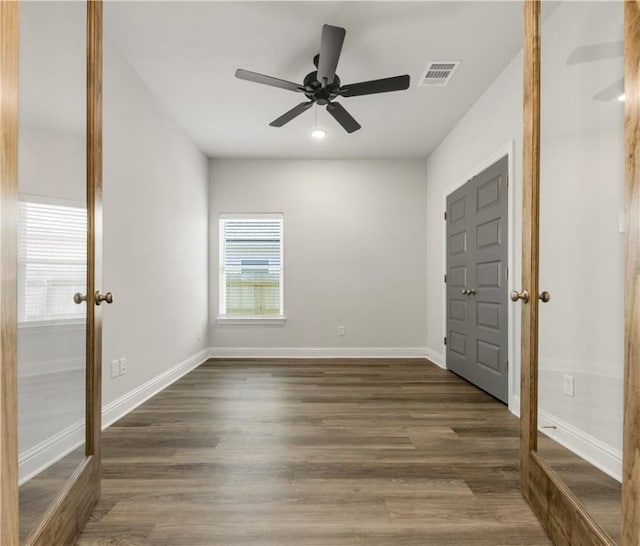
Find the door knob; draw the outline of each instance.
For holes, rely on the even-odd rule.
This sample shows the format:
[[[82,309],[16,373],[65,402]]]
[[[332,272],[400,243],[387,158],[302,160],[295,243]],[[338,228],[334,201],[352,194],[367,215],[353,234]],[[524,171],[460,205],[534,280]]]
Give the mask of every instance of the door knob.
[[[83,302],[87,299],[86,295],[84,295],[78,292],[74,294],[73,299],[76,304],[79,304]]]
[[[550,301],[551,297],[550,293],[548,291],[544,291],[539,294],[539,299],[544,303],[546,303]]]
[[[474,295],[476,294],[476,290],[472,288],[473,289],[468,289],[467,292],[468,295]]]
[[[517,302],[517,301],[522,299],[523,303],[528,303],[529,299],[529,294],[527,290],[523,290],[521,293],[515,290],[511,292],[510,297],[513,302]]]
[[[469,291],[467,289],[463,289],[462,292],[463,295],[469,295]]]
[[[96,291],[95,294],[95,301],[96,305],[100,305],[103,301],[109,304],[113,303],[113,296],[111,292],[107,292],[106,294],[102,294],[98,291]]]

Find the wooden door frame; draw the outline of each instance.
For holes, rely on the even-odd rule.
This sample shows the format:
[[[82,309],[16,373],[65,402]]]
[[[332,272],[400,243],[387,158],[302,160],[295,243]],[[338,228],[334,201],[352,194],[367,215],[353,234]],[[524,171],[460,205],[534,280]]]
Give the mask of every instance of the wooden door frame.
[[[623,468],[622,515],[621,542],[623,546],[637,546],[640,542],[640,78],[640,0],[628,0],[625,4],[625,27],[624,50],[625,78],[625,188],[626,229],[625,322],[625,358]]]
[[[613,542],[576,496],[537,452],[538,352],[538,297],[540,141],[540,0],[525,0],[524,60],[523,206],[523,220],[522,288],[531,294],[528,303],[522,305],[521,392],[521,422],[520,437],[521,490],[552,540],[559,545],[602,545],[613,546]],[[626,0],[624,4],[625,112],[625,199],[626,221],[625,338],[624,429],[621,540],[621,546],[640,546],[640,159],[640,37],[640,0]]]
[[[87,0],[87,125],[86,129],[87,151],[87,211],[88,219],[86,387],[86,428],[85,457],[25,542],[29,546],[73,543],[81,531],[99,497],[100,484],[101,380],[101,308],[95,304],[95,293],[101,285],[102,189],[102,0]],[[18,46],[19,40],[18,1],[0,1],[0,272],[2,277],[0,291],[0,544],[10,546],[19,544],[17,406],[17,214],[18,190],[17,178],[18,118]]]
[[[18,148],[18,3],[1,1],[0,6],[0,543],[10,545],[17,544],[19,540],[18,509],[18,458],[17,413],[17,212],[18,186],[17,176]]]

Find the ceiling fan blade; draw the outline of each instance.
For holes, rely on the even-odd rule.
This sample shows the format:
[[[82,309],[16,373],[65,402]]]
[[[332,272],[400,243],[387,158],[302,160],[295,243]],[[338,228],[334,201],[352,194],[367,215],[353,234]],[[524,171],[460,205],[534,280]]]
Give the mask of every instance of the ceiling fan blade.
[[[403,75],[394,77],[356,83],[342,86],[339,92],[343,97],[348,97],[366,95],[389,92],[404,90],[408,89],[410,85],[410,75]]]
[[[300,85],[295,83],[250,71],[239,69],[235,72],[236,78],[261,84],[272,86],[296,92],[303,92],[304,88]]]
[[[360,124],[353,118],[341,104],[334,102],[327,104],[327,110],[348,133],[352,133],[361,128]]]
[[[275,127],[281,127],[310,108],[314,103],[313,101],[309,102],[304,102],[299,104],[275,120],[270,123],[270,126]]]
[[[320,51],[318,64],[317,77],[318,81],[322,83],[325,78],[327,84],[333,83],[341,51],[347,30],[341,27],[337,27],[325,24],[322,30]]]
[[[596,94],[593,98],[598,101],[605,102],[611,101],[617,98],[624,93],[624,78],[623,78],[606,87],[606,88]]]
[[[618,42],[608,42],[579,47],[573,50],[567,61],[567,65],[571,65],[596,61],[605,59],[621,57],[623,56],[623,41]]]

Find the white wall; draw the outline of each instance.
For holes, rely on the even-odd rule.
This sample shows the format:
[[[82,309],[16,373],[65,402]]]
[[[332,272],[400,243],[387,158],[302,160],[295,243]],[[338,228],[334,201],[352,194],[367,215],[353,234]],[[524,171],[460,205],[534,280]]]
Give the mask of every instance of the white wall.
[[[68,446],[81,441],[83,431],[81,422],[85,406],[84,394],[85,388],[85,330],[83,322],[70,321],[63,323],[18,323],[18,378],[19,478],[21,483],[29,476],[56,460]],[[29,124],[21,118],[19,134],[19,191],[21,198],[53,200],[57,203],[84,206],[86,199],[86,145],[80,135],[70,132],[65,128],[42,127]]]
[[[609,473],[621,478],[623,376],[624,292],[624,236],[620,229],[620,214],[624,207],[624,104],[616,100],[602,101],[593,99],[598,93],[623,77],[622,46],[618,57],[570,65],[567,60],[580,47],[623,40],[623,7],[621,3],[601,2],[575,3],[562,3],[542,27],[542,55],[541,130],[541,209],[544,213],[540,224],[540,286],[552,293],[553,301],[540,310],[539,399],[544,424],[556,424],[555,439],[571,442],[571,426],[595,441],[596,446],[589,455],[593,461],[614,459]],[[575,393],[573,397],[563,394],[564,374],[574,377]]]
[[[57,4],[31,3],[21,6],[20,18],[18,183],[21,198],[83,206],[86,201],[86,162],[84,89],[86,85],[85,39],[86,7],[77,3]],[[28,477],[64,453],[65,447],[81,440],[85,405],[84,394],[84,371],[85,335],[82,321],[65,321],[55,324],[50,322],[18,324],[18,380],[19,478],[21,483]],[[85,306],[78,306],[76,310],[82,313]],[[68,302],[73,305],[70,293]],[[20,281],[19,292],[24,287]]]
[[[115,304],[103,307],[103,406],[114,406],[107,418],[112,420],[142,398],[125,396],[160,377],[180,363],[194,364],[206,356],[207,334],[208,161],[166,113],[133,70],[107,41],[104,52],[104,112],[103,289],[114,292]],[[84,440],[84,327],[78,323],[19,327],[20,483],[38,473]],[[84,204],[86,198],[84,138],[66,131],[20,124],[20,192],[27,195],[52,198]],[[112,380],[110,361],[122,357],[128,358],[128,372]],[[163,385],[161,380],[141,394],[148,395]]]
[[[519,212],[521,208],[522,148],[522,78],[523,72],[522,55],[520,52],[430,156],[427,162],[427,232],[428,236],[427,259],[429,266],[427,273],[427,345],[429,353],[434,359],[444,362],[445,349],[443,339],[445,335],[443,318],[445,313],[443,305],[444,274],[443,251],[445,222],[443,218],[444,206],[443,196],[450,192],[453,187],[463,182],[479,172],[488,159],[512,145],[514,152],[512,177],[510,188],[513,193],[514,210]],[[519,217],[510,219],[514,222],[515,235],[510,243],[510,251],[514,258],[514,268],[509,274],[510,282],[517,286],[521,275],[520,258],[521,227]],[[519,392],[519,375],[511,378],[516,397]],[[512,336],[519,340],[519,321]],[[519,362],[519,345],[516,344],[515,360]]]
[[[82,135],[60,130],[61,131],[20,123],[19,158],[19,194],[63,200],[84,205],[86,201],[86,143]]]
[[[104,220],[104,290],[113,291],[115,303],[104,308],[103,348],[103,403],[107,404],[204,349],[206,345],[207,315],[207,197],[208,191],[207,160],[168,115],[139,77],[107,41],[104,54]],[[110,361],[124,357],[128,359],[127,375],[112,379],[110,373]]]
[[[425,189],[425,162],[420,160],[211,160],[210,165],[210,263],[209,288],[210,342],[217,354],[277,354],[414,355],[424,354],[426,324]],[[279,212],[284,213],[284,300],[287,323],[283,326],[218,325],[215,319],[218,313],[218,218],[220,213],[240,213]],[[345,337],[337,336],[337,325],[345,325]]]
[[[20,123],[19,160],[19,191],[21,198],[28,200],[33,197],[81,206],[86,204],[86,169],[85,165],[86,145],[80,135]],[[83,324],[50,325],[40,324],[36,326],[19,324],[18,333],[18,373],[21,378],[30,375],[50,373],[61,370],[78,369],[83,367],[85,346]]]
[[[623,129],[620,102],[598,103],[592,96],[621,77],[619,59],[610,59],[600,64],[568,65],[567,58],[577,46],[621,40],[621,20],[611,16],[612,3],[566,3],[554,10],[543,25],[541,236],[541,288],[552,292],[552,302],[541,307],[540,342],[540,392],[541,424],[559,425],[554,437],[614,476],[619,474],[619,449],[621,444],[623,295],[622,290],[623,249],[618,214],[622,206],[622,145]],[[449,187],[465,180],[489,157],[512,140],[516,151],[512,187],[514,192],[515,236],[511,243],[516,265],[510,276],[510,286],[520,289],[521,270],[522,144],[522,94],[523,66],[520,52],[427,160],[428,258],[427,296],[428,306],[427,329],[429,354],[444,355],[443,333],[443,195]],[[514,395],[510,408],[518,412],[520,354],[520,304],[509,309],[516,313]],[[573,398],[562,395],[562,374],[574,374],[577,395]]]

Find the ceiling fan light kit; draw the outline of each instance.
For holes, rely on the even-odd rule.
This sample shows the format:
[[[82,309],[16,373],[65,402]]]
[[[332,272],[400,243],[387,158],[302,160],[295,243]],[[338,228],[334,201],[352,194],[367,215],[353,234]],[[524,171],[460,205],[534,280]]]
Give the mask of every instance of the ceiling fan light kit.
[[[301,85],[284,80],[241,69],[237,70],[235,74],[237,78],[304,94],[307,99],[270,123],[271,127],[281,127],[315,105],[325,106],[330,115],[350,134],[358,130],[362,127],[335,98],[342,97],[350,97],[405,90],[410,87],[410,75],[405,75],[350,84],[342,86],[336,71],[346,33],[344,28],[324,24],[322,29],[320,53],[313,58],[317,70],[306,75]],[[313,137],[319,139],[324,138],[324,131],[317,129],[317,121],[314,133],[322,132],[323,136]]]
[[[318,111],[317,104],[314,109],[315,119],[314,125],[314,129],[311,134],[311,137],[316,140],[323,140],[326,136],[326,132],[325,130],[318,127]]]

